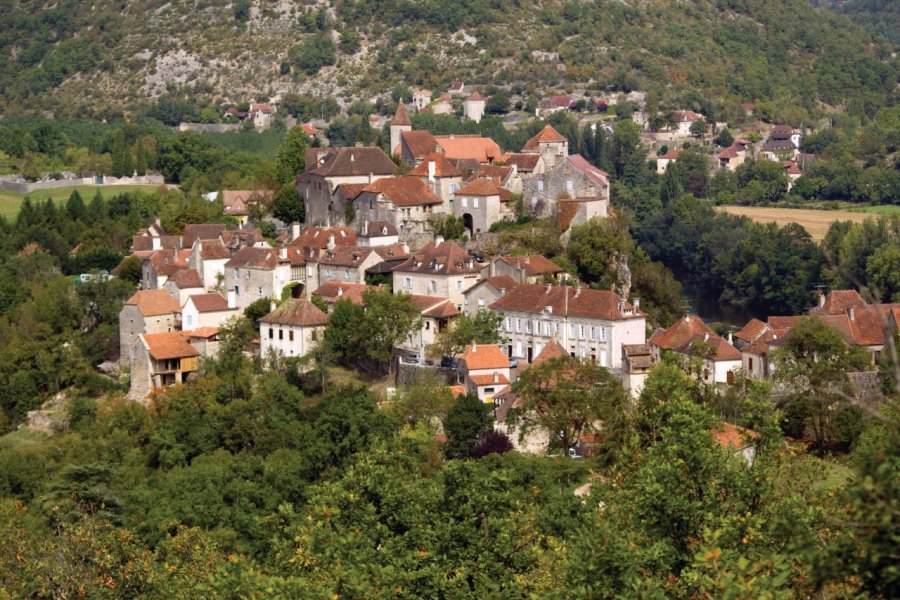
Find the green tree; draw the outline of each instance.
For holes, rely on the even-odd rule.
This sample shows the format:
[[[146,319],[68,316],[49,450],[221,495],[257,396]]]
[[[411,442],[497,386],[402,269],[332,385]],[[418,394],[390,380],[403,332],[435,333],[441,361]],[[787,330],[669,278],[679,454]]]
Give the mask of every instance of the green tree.
[[[70,194],[66,204],[66,212],[69,219],[74,220],[85,220],[86,208],[83,200],[77,189]]]
[[[455,319],[437,335],[434,343],[427,348],[427,353],[430,358],[453,357],[458,355],[468,346],[474,344],[497,344],[501,343],[500,327],[503,320],[502,314],[485,309],[479,309],[474,316],[463,315]]]
[[[286,223],[303,222],[305,217],[305,209],[303,201],[294,183],[285,183],[278,188],[273,197],[272,202],[272,215],[276,218]]]
[[[388,291],[376,291],[368,290],[363,293],[363,303],[365,307],[364,318],[361,323],[357,323],[358,330],[367,358],[382,363],[390,362],[392,348],[406,337],[420,322],[419,312],[408,294],[393,294]]]
[[[489,407],[474,394],[461,394],[449,408],[444,424],[444,430],[447,437],[447,442],[444,448],[445,455],[451,459],[463,459],[469,457],[472,449],[485,433],[490,423],[490,414]]]

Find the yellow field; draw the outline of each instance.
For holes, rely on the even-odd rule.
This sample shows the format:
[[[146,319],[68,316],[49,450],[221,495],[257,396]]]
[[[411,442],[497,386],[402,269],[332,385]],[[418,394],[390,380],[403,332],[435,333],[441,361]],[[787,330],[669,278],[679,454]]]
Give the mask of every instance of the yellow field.
[[[781,226],[790,223],[796,223],[804,227],[816,241],[822,240],[831,224],[836,221],[848,221],[861,222],[874,215],[870,213],[854,212],[839,210],[833,211],[806,209],[796,209],[761,207],[729,206],[722,206],[718,209],[733,215],[745,216],[757,222],[763,223],[774,222]]]

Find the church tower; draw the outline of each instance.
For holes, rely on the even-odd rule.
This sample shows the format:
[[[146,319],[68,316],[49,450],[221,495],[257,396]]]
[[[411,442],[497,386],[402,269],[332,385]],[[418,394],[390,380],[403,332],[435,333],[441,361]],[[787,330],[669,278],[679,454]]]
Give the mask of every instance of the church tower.
[[[401,98],[398,103],[398,107],[390,125],[390,144],[389,155],[399,151],[400,139],[403,132],[412,131],[412,124],[407,112],[403,99]]]

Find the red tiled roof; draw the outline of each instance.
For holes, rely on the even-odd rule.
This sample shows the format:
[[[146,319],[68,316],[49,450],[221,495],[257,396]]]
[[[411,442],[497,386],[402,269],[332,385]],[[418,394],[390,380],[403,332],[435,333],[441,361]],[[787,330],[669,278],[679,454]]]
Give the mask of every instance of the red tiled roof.
[[[305,123],[301,125],[302,129],[307,135],[311,136],[315,136],[319,133],[318,132],[312,125],[308,123]]]
[[[461,385],[452,385],[448,387],[454,399],[462,395],[465,395],[466,391],[465,390],[465,386]]]
[[[464,250],[454,242],[444,241],[438,245],[432,241],[395,268],[394,272],[409,272],[426,273],[438,275],[451,275],[456,274],[479,273],[482,267]]]
[[[391,126],[412,126],[406,107],[402,99],[400,99],[394,116],[391,122]]]
[[[378,220],[363,225],[368,228],[364,231],[360,232],[359,237],[369,238],[373,238],[389,236],[397,236],[398,232],[396,227],[388,221]]]
[[[154,270],[158,275],[171,276],[181,269],[187,268],[187,262],[178,250],[157,250],[150,256],[149,261]]]
[[[704,119],[703,115],[697,113],[693,111],[687,110],[685,111],[675,111],[674,115],[677,122],[692,122]]]
[[[132,251],[153,251],[153,247],[154,239],[158,240],[159,245],[159,249],[175,250],[182,247],[182,236],[167,236],[135,235],[132,239]]]
[[[413,294],[409,297],[422,316],[434,318],[447,318],[459,315],[460,311],[446,298],[438,296],[433,296]]]
[[[493,385],[508,385],[510,382],[508,378],[503,374],[496,372],[492,374],[474,375],[468,375],[468,378],[479,387]]]
[[[340,184],[335,189],[335,194],[340,193],[346,200],[352,200],[359,196],[359,195],[368,184],[362,183],[364,184]]]
[[[513,265],[525,272],[526,275],[531,276],[563,272],[563,269],[542,255],[524,255],[522,256],[505,256],[500,259],[508,264]]]
[[[447,136],[434,136],[437,142],[443,150],[447,158],[452,160],[467,159],[475,160],[480,163],[484,163],[499,159],[502,153],[498,144],[490,138],[485,138],[478,135],[451,135]]]
[[[697,337],[709,336],[711,338],[716,335],[714,331],[707,326],[700,318],[694,315],[689,315],[680,319],[667,329],[657,330],[648,341],[649,344],[657,346],[661,348],[672,350],[681,350],[685,348]]]
[[[630,303],[624,302],[624,311],[619,310],[620,296],[611,291],[555,285],[549,286],[537,284],[521,284],[493,303],[490,308],[496,310],[506,310],[539,314],[549,307],[556,314],[595,319],[616,320],[644,317],[643,313],[634,311]],[[625,314],[630,310],[633,314]]]
[[[480,344],[478,345],[468,346],[464,352],[459,355],[459,362],[465,362],[466,367],[469,371],[473,371],[489,369],[507,369],[510,367],[509,360],[505,353],[495,344]]]
[[[487,99],[478,92],[479,91],[475,91],[467,98],[466,98],[465,102],[484,101]]]
[[[188,331],[182,332],[187,335],[192,339],[196,338],[203,339],[207,339],[213,337],[219,333],[219,327],[200,327]]]
[[[285,301],[273,311],[260,319],[260,323],[268,323],[295,326],[322,326],[326,324],[328,320],[327,315],[309,301],[304,299],[290,299]]]
[[[205,294],[198,294],[190,296],[188,300],[193,304],[197,311],[201,313],[216,312],[234,310],[229,308],[227,300],[220,293],[209,293]]]
[[[339,148],[326,150],[316,164],[315,168],[309,170],[297,179],[301,181],[308,180],[308,176],[335,177],[379,175],[381,176],[391,175],[395,172],[396,166],[393,162],[379,147],[341,147]],[[313,157],[322,153],[322,149],[314,148]]]
[[[316,248],[323,249],[327,248],[330,236],[333,236],[333,241],[336,246],[354,246],[358,243],[355,231],[349,227],[308,227],[299,237],[291,241],[290,245],[295,247]]]
[[[174,274],[171,279],[176,287],[179,289],[200,288],[204,287],[203,282],[198,272],[194,269],[182,269]]]
[[[422,159],[429,154],[435,152],[437,142],[430,132],[423,130],[413,130],[411,131],[405,131],[401,133],[401,140],[406,146],[412,156],[416,159]]]
[[[231,257],[231,253],[220,240],[201,240],[200,256],[205,260],[227,259]]]
[[[472,180],[460,189],[455,192],[457,196],[500,196],[500,186],[492,179],[478,178]]]
[[[541,352],[536,356],[532,362],[532,365],[536,365],[548,360],[563,357],[569,357],[569,352],[555,339],[551,339],[541,350]]]
[[[677,160],[680,155],[685,150],[682,148],[678,148],[671,150],[662,155],[658,157],[658,159],[671,160]]]
[[[813,314],[831,314],[831,315],[843,313],[850,307],[860,307],[868,305],[867,303],[856,290],[831,290],[825,297],[824,303],[821,307],[817,306],[809,311]]]
[[[568,108],[573,104],[573,99],[567,95],[556,95],[540,100],[539,105],[540,108]]]
[[[713,439],[716,443],[729,449],[736,450],[748,445],[754,440],[759,437],[757,433],[751,430],[726,422],[721,422],[718,427],[714,428],[711,432]]]
[[[201,224],[186,224],[182,236],[184,247],[190,247],[196,239],[205,240],[217,240],[227,228],[224,224],[205,223]]]
[[[735,337],[748,342],[753,342],[765,333],[770,328],[767,324],[755,318],[753,318],[739,331],[733,335]]]
[[[501,157],[501,161],[510,166],[515,165],[519,173],[532,173],[536,167],[538,161],[542,157],[538,154],[517,154],[509,153]]]
[[[416,167],[411,170],[409,174],[419,177],[428,177],[428,163],[432,161],[435,163],[435,177],[457,177],[462,175],[461,171],[452,165],[442,153],[436,152],[429,152],[423,156],[422,161]]]
[[[171,332],[148,334],[143,334],[143,338],[145,342],[151,357],[156,360],[168,360],[178,358],[186,358],[199,356],[200,352],[192,346],[186,340],[186,332]]]
[[[497,276],[487,277],[478,281],[467,289],[464,293],[467,294],[479,286],[487,284],[492,286],[495,290],[499,291],[504,290],[508,292],[520,284],[510,276],[503,275],[501,276]]]
[[[395,205],[401,207],[421,206],[438,204],[442,202],[419,177],[411,176],[382,178],[367,185],[363,191],[382,194]]]
[[[622,347],[624,356],[626,356],[632,366],[650,368],[653,363],[652,352],[648,344],[623,344]]]
[[[139,290],[124,304],[136,306],[141,315],[145,317],[177,313],[180,309],[177,300],[164,289],[157,289],[153,290]]]
[[[244,247],[237,251],[229,261],[225,263],[225,267],[230,268],[245,268],[274,269],[277,264],[279,255],[277,250],[269,248]]]
[[[363,294],[367,291],[378,291],[382,289],[381,287],[371,286],[364,284],[334,281],[329,281],[322,285],[311,294],[322,298],[329,302],[336,302],[340,300],[348,300],[354,304],[363,305]]]
[[[550,125],[546,125],[541,131],[527,141],[523,147],[521,152],[536,152],[540,151],[540,143],[554,143],[567,142],[567,138],[562,135]]]

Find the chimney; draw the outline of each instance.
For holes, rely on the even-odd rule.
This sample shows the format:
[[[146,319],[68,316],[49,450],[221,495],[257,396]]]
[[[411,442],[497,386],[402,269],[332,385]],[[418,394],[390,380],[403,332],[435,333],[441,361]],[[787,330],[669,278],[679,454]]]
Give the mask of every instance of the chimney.
[[[546,286],[546,292],[548,293],[551,291],[552,285],[551,283],[547,283]]]
[[[472,348],[472,352],[476,352],[477,350],[477,343],[476,345],[473,341]]]
[[[438,246],[444,243],[445,239],[442,235],[436,235],[435,238],[434,242],[435,246]]]
[[[333,250],[335,246],[335,238],[333,234],[329,234],[327,244],[327,246],[326,246],[328,250]]]
[[[227,292],[227,296],[228,308],[232,309],[236,308],[236,292],[232,289]]]
[[[368,183],[370,184],[374,182],[374,175],[371,171],[368,176]]]
[[[824,306],[826,298],[825,294],[820,290],[818,292],[818,305],[820,309]]]
[[[502,287],[500,289],[500,296],[502,297],[505,295],[506,291],[506,289]]]
[[[300,237],[300,222],[292,222],[291,225],[291,233],[290,242]]]
[[[849,320],[851,321],[855,321],[855,307],[849,307],[847,311],[848,312]]]
[[[270,300],[270,313],[275,311],[276,309],[276,304],[274,300]]]
[[[733,345],[733,333],[730,331],[729,330],[727,340],[730,345]]]
[[[341,287],[339,287],[337,293],[337,295],[339,298],[343,296],[343,288]]]
[[[287,247],[283,246],[279,248],[279,258],[283,260],[288,258],[287,257]]]
[[[493,381],[494,383],[498,383],[499,381],[499,374],[496,370],[493,374]]]
[[[152,240],[152,250],[157,250],[161,249],[161,241],[159,237],[153,235]]]
[[[436,164],[434,160],[428,160],[428,178],[429,182],[433,182],[435,178]]]
[[[704,342],[708,341],[709,337],[709,335],[708,333],[704,333]]]
[[[580,286],[575,288],[575,292],[574,296],[575,298],[579,297],[581,289]]]
[[[405,241],[401,244],[404,254],[408,254],[410,250],[410,248],[407,242]]]
[[[639,312],[640,308],[640,298],[634,298],[633,301],[633,307],[635,312]]]
[[[351,163],[355,162],[355,159],[354,154],[352,151],[350,154],[350,161]]]

